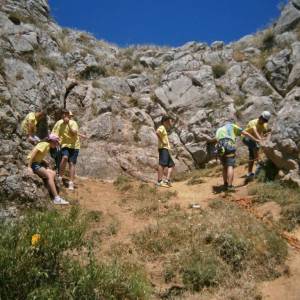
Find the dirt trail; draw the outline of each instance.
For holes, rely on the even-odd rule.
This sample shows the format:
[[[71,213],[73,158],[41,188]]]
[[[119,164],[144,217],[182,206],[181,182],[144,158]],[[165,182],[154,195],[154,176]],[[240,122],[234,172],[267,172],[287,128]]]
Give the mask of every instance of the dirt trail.
[[[269,300],[299,300],[300,298],[300,253],[289,247],[289,254],[288,258],[286,262],[288,273],[284,276],[282,276],[275,280],[270,282],[264,282],[261,286],[261,291],[264,299]],[[297,237],[300,241],[300,228],[294,232],[295,237]]]
[[[145,218],[137,217],[129,206],[122,205],[122,200],[124,197],[124,193],[119,192],[114,186],[112,182],[105,182],[100,180],[85,178],[78,178],[76,192],[69,192],[65,191],[64,195],[72,201],[77,202],[87,211],[92,211],[101,213],[101,222],[94,224],[92,230],[98,232],[107,231],[105,238],[101,240],[101,244],[98,255],[101,256],[106,253],[110,253],[112,245],[116,243],[126,244],[130,244],[132,235],[142,230],[148,225],[157,222],[154,218]],[[300,253],[290,248],[287,263],[289,273],[273,281],[263,283],[258,286],[263,296],[262,299],[271,300],[300,300]],[[170,190],[177,190],[177,197],[171,200],[173,204],[179,204],[182,209],[189,209],[190,204],[199,204],[204,210],[212,199],[227,197],[224,193],[217,194],[213,192],[213,187],[222,185],[222,179],[220,175],[213,177],[205,177],[203,183],[194,185],[187,185],[187,182],[175,182]],[[248,196],[248,191],[244,183],[243,175],[245,175],[246,171],[244,166],[239,166],[235,171],[235,179],[234,183],[237,188],[232,197],[234,199],[240,199]],[[150,273],[151,280],[158,283],[160,279],[160,266],[150,264],[146,267]],[[300,229],[296,234],[300,240]],[[113,226],[117,227],[113,233]],[[279,213],[274,211],[274,215]]]

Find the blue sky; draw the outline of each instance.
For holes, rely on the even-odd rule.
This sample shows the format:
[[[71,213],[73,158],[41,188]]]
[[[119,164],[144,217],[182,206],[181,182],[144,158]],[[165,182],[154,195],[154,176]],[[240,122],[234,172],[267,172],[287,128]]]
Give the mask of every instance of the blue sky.
[[[178,46],[192,40],[210,43],[216,40],[222,40],[226,42],[234,41],[247,34],[253,33],[269,24],[280,15],[278,7],[282,0],[155,0],[49,0],[52,14],[57,22],[62,26],[88,31],[98,38],[123,46],[135,44],[153,44],[171,46]]]

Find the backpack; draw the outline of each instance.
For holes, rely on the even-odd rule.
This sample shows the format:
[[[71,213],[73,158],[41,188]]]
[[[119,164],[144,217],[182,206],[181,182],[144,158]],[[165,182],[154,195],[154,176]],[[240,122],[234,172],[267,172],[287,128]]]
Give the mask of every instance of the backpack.
[[[216,151],[219,157],[225,156],[229,154],[235,154],[236,151],[235,142],[228,138],[224,138],[220,140],[219,140],[216,146]]]

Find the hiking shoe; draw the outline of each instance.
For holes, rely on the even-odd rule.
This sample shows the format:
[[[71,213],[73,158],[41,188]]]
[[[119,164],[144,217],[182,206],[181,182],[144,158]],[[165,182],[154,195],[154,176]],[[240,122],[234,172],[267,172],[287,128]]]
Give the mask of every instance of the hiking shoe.
[[[69,202],[58,196],[54,198],[53,203],[57,205],[68,205],[69,203]]]
[[[245,180],[245,183],[248,183],[254,180],[255,174],[253,173],[248,173]]]
[[[74,189],[74,183],[71,181],[70,180],[68,187],[68,189],[73,191]]]
[[[169,180],[163,180],[164,183],[170,187],[172,187],[171,181]]]
[[[235,187],[232,185],[228,185],[226,189],[227,192],[235,192]]]
[[[164,187],[169,188],[169,187],[170,186],[163,181],[159,181],[161,182],[157,182],[156,185],[156,186],[160,187]]]

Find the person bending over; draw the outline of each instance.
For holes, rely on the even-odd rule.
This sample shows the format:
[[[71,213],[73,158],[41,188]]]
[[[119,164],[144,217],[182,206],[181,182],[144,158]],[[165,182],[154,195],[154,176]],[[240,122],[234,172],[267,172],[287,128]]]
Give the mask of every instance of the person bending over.
[[[59,137],[53,134],[50,134],[46,141],[41,142],[36,145],[28,157],[28,168],[30,173],[34,173],[43,179],[45,179],[47,183],[47,187],[50,193],[54,198],[53,200],[54,204],[63,205],[70,203],[61,198],[58,194],[55,183],[55,178],[56,172],[44,166],[49,164],[45,160],[46,155],[49,153],[50,148],[56,148],[59,143]]]
[[[40,138],[36,135],[37,127],[38,123],[44,118],[46,117],[46,113],[43,111],[38,111],[36,112],[32,112],[28,113],[24,120],[23,120],[21,125],[22,133],[27,136],[26,137],[28,142],[34,145],[38,143],[40,140]]]
[[[268,121],[269,121],[271,117],[271,113],[267,111],[263,111],[259,118],[251,120],[247,125],[245,131],[255,138],[255,139],[252,138],[248,136],[243,137],[242,141],[248,148],[249,154],[248,171],[247,178],[249,179],[253,178],[255,174],[254,175],[253,169],[255,161],[259,161],[259,150],[260,146],[259,142],[260,142],[262,141],[269,130],[268,129]]]
[[[234,191],[233,183],[234,175],[235,160],[236,146],[236,141],[237,137],[243,135],[253,139],[258,142],[260,141],[234,123],[229,122],[225,125],[219,128],[216,133],[217,147],[219,157],[223,166],[223,176],[224,188],[229,191]]]

